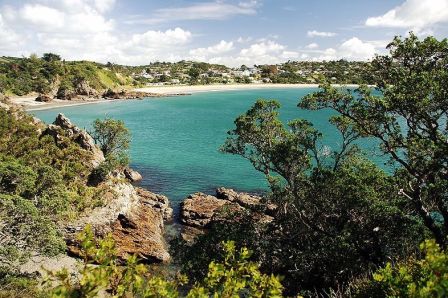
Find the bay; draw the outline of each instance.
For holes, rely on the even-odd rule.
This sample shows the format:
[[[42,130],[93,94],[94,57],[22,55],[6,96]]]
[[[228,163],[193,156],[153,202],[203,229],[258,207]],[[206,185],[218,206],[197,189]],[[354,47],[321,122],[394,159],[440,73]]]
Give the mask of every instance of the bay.
[[[248,161],[238,156],[221,153],[218,148],[223,144],[229,130],[233,128],[235,118],[249,109],[257,99],[276,99],[281,103],[280,118],[285,122],[297,118],[310,120],[323,134],[323,144],[333,148],[339,146],[340,134],[327,120],[334,113],[328,110],[308,111],[297,108],[297,104],[302,97],[318,89],[312,88],[298,88],[296,89],[273,89],[226,91],[196,93],[189,96],[150,98],[142,100],[117,101],[51,109],[31,112],[37,117],[48,123],[53,122],[58,113],[63,113],[80,127],[90,130],[91,124],[95,119],[108,117],[123,120],[132,133],[132,140],[130,152],[131,166],[142,174],[144,178],[140,185],[154,192],[166,194],[175,206],[188,195],[195,192],[213,193],[216,188],[222,186],[248,192],[263,192],[269,189],[263,175],[255,170]],[[379,164],[384,164],[384,157],[379,155],[372,141],[366,140],[361,143],[368,157]]]

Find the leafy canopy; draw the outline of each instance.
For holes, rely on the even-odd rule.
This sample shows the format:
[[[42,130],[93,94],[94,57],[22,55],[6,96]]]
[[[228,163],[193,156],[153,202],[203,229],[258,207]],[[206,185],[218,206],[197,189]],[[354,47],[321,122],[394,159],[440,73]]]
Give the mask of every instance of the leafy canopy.
[[[399,168],[401,173],[400,194],[412,204],[414,210],[433,234],[437,242],[444,247],[447,243],[448,229],[448,133],[447,129],[448,109],[448,40],[438,40],[433,37],[428,37],[421,41],[411,32],[410,36],[404,39],[397,37],[388,45],[389,55],[376,57],[371,63],[375,76],[374,84],[380,95],[374,95],[372,88],[361,86],[354,92],[341,90],[328,84],[321,86],[323,90],[305,97],[298,105],[303,108],[312,109],[331,108],[339,113],[344,121],[353,126],[353,130],[365,137],[372,137],[379,141],[383,150]],[[440,222],[436,220],[436,213],[444,219]]]

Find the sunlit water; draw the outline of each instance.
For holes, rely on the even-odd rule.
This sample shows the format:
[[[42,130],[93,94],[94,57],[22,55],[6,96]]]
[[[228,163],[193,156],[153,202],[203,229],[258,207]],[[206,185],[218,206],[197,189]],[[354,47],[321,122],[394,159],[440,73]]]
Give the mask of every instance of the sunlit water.
[[[305,95],[318,89],[304,88],[302,89],[274,89],[197,93],[190,96],[155,98],[140,100],[117,101],[31,112],[47,123],[53,122],[57,114],[62,112],[76,124],[89,130],[92,122],[97,118],[110,117],[123,120],[132,133],[132,141],[130,153],[132,167],[140,172],[144,178],[140,185],[155,192],[167,195],[175,206],[188,195],[195,192],[213,193],[217,187],[223,186],[242,191],[261,192],[267,190],[267,184],[262,174],[256,171],[248,161],[240,157],[219,152],[219,148],[223,143],[229,130],[233,128],[235,118],[250,108],[258,98],[277,99],[281,104],[281,119],[286,122],[296,118],[303,118],[309,120],[323,133],[325,145],[332,147],[338,146],[340,137],[337,131],[328,121],[332,111],[309,111],[297,109],[297,103]],[[364,147],[369,158],[378,163],[382,163],[385,159],[372,151],[375,147],[372,142],[364,141]]]

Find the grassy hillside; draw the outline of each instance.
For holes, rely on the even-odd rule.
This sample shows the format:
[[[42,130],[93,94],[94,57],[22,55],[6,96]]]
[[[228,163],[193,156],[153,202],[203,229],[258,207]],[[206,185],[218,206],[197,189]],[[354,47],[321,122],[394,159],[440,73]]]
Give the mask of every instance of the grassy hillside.
[[[103,90],[112,89],[134,85],[135,81],[130,76],[130,72],[119,73],[120,69],[110,69],[105,65],[97,63],[85,61],[74,61],[70,62],[62,60],[60,56],[53,54],[45,54],[40,58],[34,55],[28,58],[0,57],[0,92],[13,95],[24,95],[33,92],[56,95],[61,94],[79,93],[78,89],[92,88],[94,90],[99,92]]]

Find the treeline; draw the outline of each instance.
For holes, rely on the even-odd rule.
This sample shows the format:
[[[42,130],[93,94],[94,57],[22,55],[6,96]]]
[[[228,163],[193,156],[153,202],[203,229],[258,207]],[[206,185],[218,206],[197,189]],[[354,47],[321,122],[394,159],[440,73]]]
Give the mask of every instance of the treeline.
[[[297,84],[304,83],[316,83],[318,84],[326,82],[341,84],[373,84],[375,74],[369,62],[349,61],[343,59],[335,61],[314,62],[308,61],[291,61],[278,65],[267,65],[259,66],[262,70],[261,75],[263,79],[268,79],[273,83]]]
[[[85,61],[68,61],[62,60],[60,56],[52,53],[47,53],[40,57],[32,55],[28,58],[22,58],[2,57],[0,60],[0,93],[8,95],[24,95],[34,92],[45,94],[51,94],[60,98],[68,97],[70,94],[85,93],[117,88],[121,86],[132,85],[135,81],[125,73],[122,74],[115,69],[110,69],[103,65],[98,63]]]

